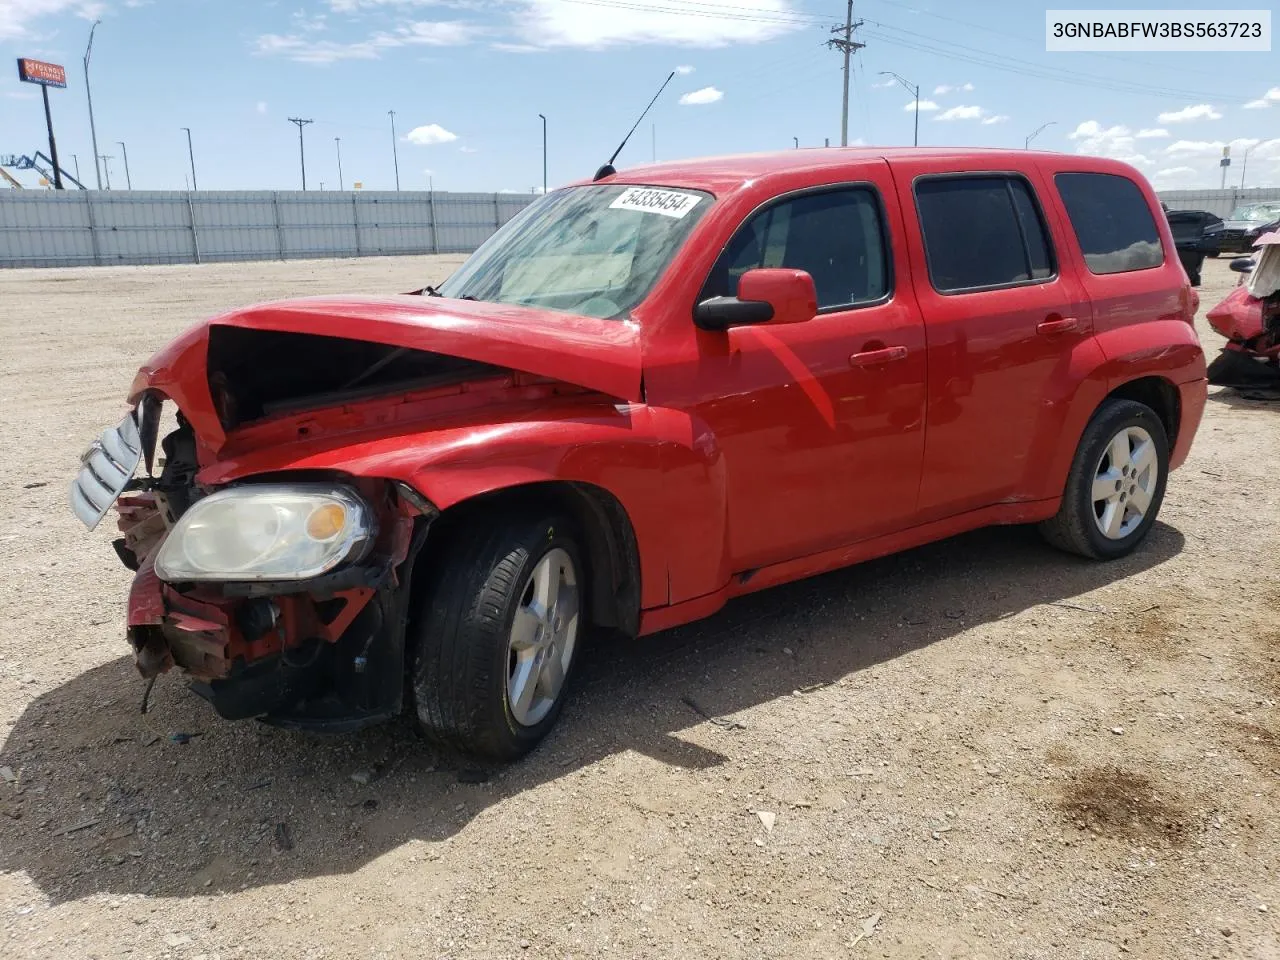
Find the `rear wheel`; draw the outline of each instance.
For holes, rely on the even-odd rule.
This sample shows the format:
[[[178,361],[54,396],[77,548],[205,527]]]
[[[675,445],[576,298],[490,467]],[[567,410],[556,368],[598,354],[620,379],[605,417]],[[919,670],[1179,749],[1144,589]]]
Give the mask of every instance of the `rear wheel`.
[[[515,759],[534,747],[554,725],[565,699],[581,642],[586,578],[577,537],[567,517],[535,518],[508,516],[469,526],[431,566],[424,604],[419,614],[412,669],[416,710],[423,731],[430,739],[470,754],[500,760]]]
[[[1060,549],[1097,559],[1113,559],[1130,553],[1143,540],[1156,519],[1163,499],[1169,464],[1168,440],[1162,421],[1152,409],[1134,401],[1114,399],[1104,402],[1087,426],[1076,453],[1058,513],[1039,527],[1046,540]]]

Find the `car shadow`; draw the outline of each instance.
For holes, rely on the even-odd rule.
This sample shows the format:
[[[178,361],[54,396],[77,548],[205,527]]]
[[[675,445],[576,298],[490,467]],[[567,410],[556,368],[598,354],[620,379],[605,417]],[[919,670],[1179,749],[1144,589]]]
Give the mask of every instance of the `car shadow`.
[[[93,669],[31,701],[0,749],[0,767],[8,766],[18,783],[0,783],[0,872],[25,872],[55,903],[106,891],[175,897],[210,895],[305,877],[349,873],[411,840],[439,841],[453,836],[484,811],[623,751],[636,751],[667,764],[696,769],[713,768],[752,746],[751,718],[734,716],[780,697],[840,682],[856,685],[869,667],[1041,604],[1067,599],[1163,563],[1183,550],[1182,535],[1158,523],[1141,550],[1124,559],[1099,564],[1053,552],[1026,527],[985,530],[740,599],[709,620],[636,641],[601,643],[585,650],[572,700],[553,735],[524,761],[496,770],[469,769],[438,754],[418,738],[408,718],[348,736],[322,737],[280,730],[252,722],[227,723],[173,677],[161,677],[147,715],[139,712],[142,684],[128,656]],[[710,720],[721,728],[697,737],[718,748],[701,747],[679,735]]]

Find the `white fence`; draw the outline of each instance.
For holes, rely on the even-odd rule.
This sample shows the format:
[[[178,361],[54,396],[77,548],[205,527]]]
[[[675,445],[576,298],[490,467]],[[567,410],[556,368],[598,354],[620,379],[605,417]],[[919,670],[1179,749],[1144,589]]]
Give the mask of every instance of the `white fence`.
[[[0,190],[0,267],[30,267],[182,263],[471,252],[534,198],[530,195],[480,193],[264,191],[34,191]]]
[[[1224,219],[1233,209],[1241,204],[1260,202],[1273,202],[1280,203],[1280,188],[1227,188],[1219,190],[1182,190],[1160,191],[1158,196],[1173,210],[1191,209],[1208,211]]]

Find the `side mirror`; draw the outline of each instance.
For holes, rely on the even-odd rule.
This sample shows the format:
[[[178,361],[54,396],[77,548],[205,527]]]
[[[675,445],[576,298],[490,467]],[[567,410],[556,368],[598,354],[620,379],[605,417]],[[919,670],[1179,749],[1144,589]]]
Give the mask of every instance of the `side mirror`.
[[[784,268],[756,268],[748,271],[739,279],[738,297],[715,297],[701,302],[695,307],[694,320],[699,327],[710,330],[725,330],[732,326],[793,324],[810,320],[817,314],[816,289],[812,278],[806,271]]]
[[[1249,273],[1253,270],[1254,266],[1252,258],[1244,257],[1232,259],[1229,265],[1229,270],[1240,273]]]

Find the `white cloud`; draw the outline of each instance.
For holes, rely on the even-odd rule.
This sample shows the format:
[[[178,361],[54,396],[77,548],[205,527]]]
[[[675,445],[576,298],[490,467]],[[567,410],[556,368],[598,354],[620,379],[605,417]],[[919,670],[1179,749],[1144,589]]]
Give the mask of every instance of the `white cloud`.
[[[1177,111],[1160,113],[1157,118],[1161,124],[1186,122],[1203,119],[1216,120],[1223,116],[1210,104],[1198,104],[1200,105],[1189,106]]]
[[[1273,103],[1280,102],[1280,87],[1271,87],[1261,98],[1250,101],[1243,105],[1245,109],[1266,109]]]
[[[1136,133],[1136,138],[1141,139],[1150,139],[1167,138],[1171,136],[1168,130],[1161,128],[1142,128]]]
[[[973,106],[961,105],[948,109],[935,118],[935,120],[942,121],[968,120],[979,119],[983,117],[985,111],[980,106]]]
[[[8,99],[19,100],[28,100],[35,99],[38,95],[34,90],[20,89],[19,90],[7,91],[3,95]]]
[[[1183,180],[1196,175],[1198,171],[1195,168],[1187,166],[1179,166],[1157,170],[1154,176],[1156,180]]]
[[[1077,153],[1106,157],[1119,160],[1136,166],[1147,167],[1152,165],[1150,158],[1138,151],[1134,135],[1128,127],[1121,125],[1106,127],[1094,120],[1088,120],[1079,124],[1072,133],[1068,134],[1068,138],[1077,142]]]
[[[708,86],[681,96],[678,102],[682,105],[704,105],[714,103],[722,99],[725,93],[713,86]]]
[[[74,14],[83,18],[93,18],[103,10],[102,4],[88,0],[0,0],[0,40],[17,40],[28,39],[33,36],[31,28],[37,20],[61,14]]]
[[[919,101],[918,106],[919,112],[930,112],[940,110],[939,104],[931,100],[925,99]],[[907,112],[915,112],[917,109],[917,102],[913,100],[904,105],[903,110]]]
[[[261,115],[265,115],[268,111],[268,105],[266,101],[259,101],[256,105],[256,112]]]
[[[450,46],[466,44],[477,37],[482,31],[480,27],[466,21],[410,21],[397,26],[394,31],[374,33],[365,40],[345,43],[325,40],[315,40],[296,34],[285,35],[267,34],[257,37],[253,44],[256,54],[267,56],[285,56],[296,62],[315,64],[327,64],[344,60],[362,60],[379,59],[382,50],[408,46]]]
[[[464,145],[459,147],[459,152],[466,154],[473,154],[478,152],[477,148],[472,147]]]
[[[419,145],[434,145],[452,142],[458,139],[457,135],[437,124],[433,123],[417,127],[409,131],[404,138],[407,141]]]
[[[892,77],[886,77],[881,81],[875,82],[870,86],[874,89],[884,89],[895,86],[898,82]]]
[[[967,82],[959,85],[949,85],[943,84],[936,86],[933,92],[936,95],[946,95],[953,92],[972,92],[974,89],[974,84]]]
[[[793,0],[700,0],[695,11],[682,11],[678,3],[621,5],[576,3],[565,0],[513,0],[516,8],[513,18],[516,30],[527,43],[542,47],[571,47],[593,49],[627,45],[662,44],[695,47],[721,47],[739,43],[759,43],[800,28]]]
[[[502,42],[501,41],[490,44],[491,48],[501,52],[517,54],[525,54],[542,52],[543,48],[529,44]]]
[[[688,65],[680,65],[675,68],[676,74],[683,76],[691,74],[695,71],[695,67]]]
[[[433,6],[471,10],[480,9],[483,4],[478,0],[328,0],[328,7],[332,12],[352,14],[364,10],[383,8],[400,8]]]
[[[1011,118],[1007,115],[993,115],[983,118],[981,122],[984,125],[992,125],[1006,122]]]
[[[1179,140],[1168,146],[1164,152],[1172,158],[1202,157],[1215,160],[1221,157],[1223,148],[1229,145],[1233,157],[1240,157],[1246,150],[1250,150],[1250,158],[1259,158],[1280,156],[1280,139],[1262,140],[1255,138],[1236,138],[1229,141],[1203,141]]]

